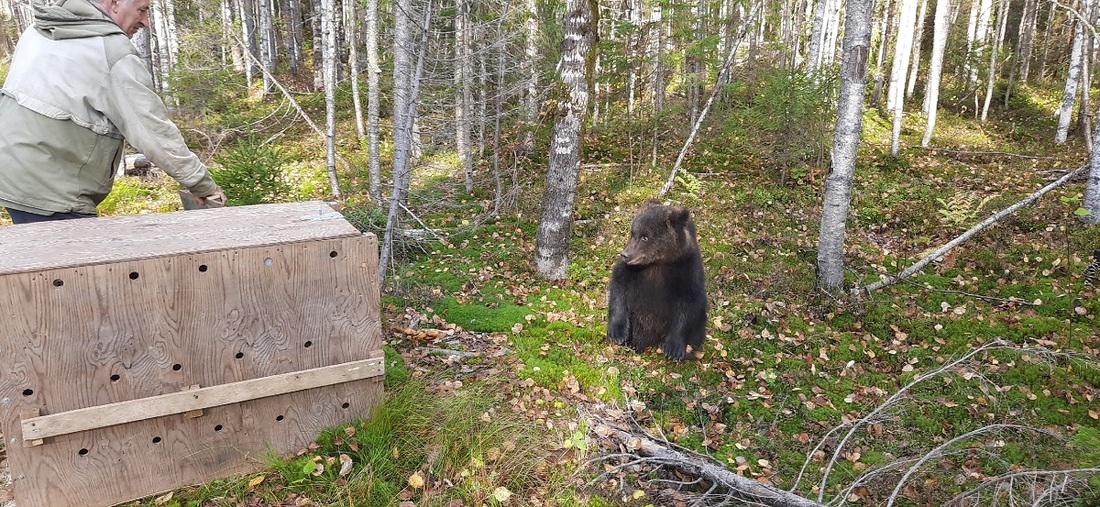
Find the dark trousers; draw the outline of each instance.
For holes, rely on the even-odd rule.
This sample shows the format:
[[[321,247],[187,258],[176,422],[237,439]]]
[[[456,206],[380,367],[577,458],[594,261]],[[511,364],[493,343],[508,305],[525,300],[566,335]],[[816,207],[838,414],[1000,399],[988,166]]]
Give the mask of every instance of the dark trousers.
[[[10,208],[5,208],[11,219],[14,224],[18,224],[71,219],[94,218],[98,215],[91,214],[73,213],[55,213],[52,215],[41,215],[25,212]]]

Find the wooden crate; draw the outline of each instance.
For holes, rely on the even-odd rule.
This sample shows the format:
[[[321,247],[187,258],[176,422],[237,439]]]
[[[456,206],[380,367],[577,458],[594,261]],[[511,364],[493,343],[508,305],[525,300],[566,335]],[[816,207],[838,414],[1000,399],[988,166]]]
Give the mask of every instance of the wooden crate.
[[[0,227],[0,420],[18,507],[104,506],[259,468],[269,452],[287,453],[305,448],[322,429],[369,415],[382,396],[382,358],[376,237],[360,233],[324,203],[310,202],[41,223]]]

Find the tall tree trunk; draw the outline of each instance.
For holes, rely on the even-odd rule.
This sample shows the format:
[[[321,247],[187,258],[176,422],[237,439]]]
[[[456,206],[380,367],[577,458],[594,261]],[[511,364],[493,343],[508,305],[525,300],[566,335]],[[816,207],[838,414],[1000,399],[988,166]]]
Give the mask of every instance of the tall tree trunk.
[[[835,293],[843,289],[845,229],[852,189],[856,156],[861,134],[867,65],[870,52],[870,35],[872,0],[849,0],[845,24],[847,28],[844,40],[841,70],[841,84],[830,174],[827,178],[821,220],[817,264],[817,285],[823,290]]]
[[[1092,148],[1089,155],[1089,170],[1085,185],[1084,197],[1082,207],[1089,213],[1084,215],[1079,215],[1079,219],[1083,222],[1089,224],[1095,224],[1100,223],[1100,121],[1096,121],[1092,135],[1093,139],[1091,144]]]
[[[842,0],[831,0],[827,19],[829,22],[827,26],[825,41],[821,51],[821,59],[822,65],[832,65],[835,61],[837,42],[840,35],[840,15],[842,8]],[[761,23],[765,22],[767,18],[762,15],[760,19]],[[767,4],[762,2],[762,6],[766,7]],[[762,8],[761,12],[764,12]]]
[[[908,82],[905,93],[905,97],[911,98],[915,90],[919,75],[920,60],[922,43],[924,30],[924,21],[926,17],[928,0],[920,0],[920,5],[916,21],[914,40],[912,45],[911,66],[909,71]]]
[[[239,72],[243,72],[245,67],[245,62],[240,45],[236,44],[232,35],[235,25],[234,20],[237,19],[237,2],[234,0],[221,0],[220,4],[222,35],[222,56],[221,60],[224,65],[232,62],[233,69]]]
[[[323,56],[321,50],[323,45],[318,42],[318,35],[323,32],[321,25],[322,24],[320,13],[323,9],[322,5],[324,0],[311,0],[312,12],[310,18],[313,36],[313,81],[314,89],[318,89],[323,87]]]
[[[503,113],[503,105],[506,81],[505,62],[506,44],[494,44],[497,65],[495,87],[493,95],[493,138],[492,161],[495,191],[494,193],[493,216],[499,216],[502,207],[503,197],[503,188],[500,165],[501,137],[501,117]],[[501,22],[507,18],[507,4],[497,24],[497,35],[496,40],[503,40],[505,36],[501,28]]]
[[[301,12],[301,0],[285,0],[283,9],[284,15],[284,21],[287,27],[286,43],[287,53],[287,60],[289,69],[292,74],[297,74],[302,64],[304,39],[302,13]]]
[[[559,67],[560,80],[562,85],[552,136],[546,184],[536,240],[535,267],[542,276],[556,280],[568,277],[569,246],[577,181],[580,167],[581,137],[587,105],[598,25],[598,4],[596,0],[568,0],[563,26],[564,30]]]
[[[358,1],[352,1],[344,11],[349,17],[346,23],[347,29],[348,55],[350,78],[358,139],[360,147],[366,135],[359,81],[359,43],[358,38],[360,27]]]
[[[259,25],[258,30],[260,45],[260,53],[262,66],[267,71],[263,73],[263,86],[262,90],[264,95],[271,94],[273,86],[273,77],[276,70],[276,58],[275,33],[272,15],[272,0],[256,0]]]
[[[662,110],[665,86],[664,79],[664,71],[662,54],[663,44],[663,15],[660,2],[653,2],[650,9],[648,57],[651,61],[650,88],[651,96],[653,101],[655,117]]]
[[[1027,84],[1029,77],[1031,56],[1034,39],[1034,33],[1037,23],[1038,6],[1039,4],[1038,0],[1025,0],[1023,15],[1020,23],[1018,49],[1017,50],[1017,77],[1019,82]]]
[[[335,87],[337,78],[336,73],[337,58],[336,51],[336,13],[335,0],[323,0],[321,16],[322,24],[322,46],[324,81],[324,89],[326,108],[326,159],[328,176],[333,197],[337,199],[342,198],[336,171],[336,155],[335,148],[336,126]]]
[[[431,28],[432,2],[429,0],[424,9],[422,24],[418,27],[414,25],[412,0],[398,0],[395,10],[394,41],[394,119],[393,189],[388,207],[386,227],[380,251],[379,277],[384,280],[392,251],[394,234],[397,226],[399,212],[407,198],[411,175],[411,165],[414,150],[413,141],[419,95],[419,85],[423,70]],[[411,34],[414,29],[421,34],[420,47],[415,54]]]
[[[900,148],[900,137],[904,104],[904,89],[913,39],[917,5],[917,0],[903,0],[899,19],[894,57],[888,94],[887,108],[892,111],[893,122],[891,152],[891,156],[897,156]]]
[[[829,0],[809,0],[815,5],[813,22],[808,49],[806,57],[807,62],[807,68],[812,71],[816,70],[821,65],[826,27],[828,23],[827,16]]]
[[[245,58],[245,71],[246,81],[250,87],[252,79],[260,71],[254,62],[259,61],[260,57],[256,40],[256,30],[254,2],[251,0],[238,0],[238,9],[241,19],[242,40],[244,45],[242,50],[251,56]]]
[[[470,24],[470,0],[455,0],[454,41],[455,64],[454,71],[455,93],[455,122],[457,151],[463,167],[464,180],[467,193],[473,193],[473,155],[471,147],[471,125],[470,117],[473,113],[471,85],[472,75],[472,58]]]
[[[1084,39],[1084,30],[1080,20],[1074,20],[1074,37],[1071,51],[1069,67],[1061,105],[1058,112],[1059,119],[1054,139],[1056,144],[1064,144],[1067,139],[1069,126],[1076,97],[1080,74]]]
[[[1057,7],[1056,5],[1052,4],[1048,6],[1048,14],[1046,23],[1044,27],[1043,42],[1040,61],[1039,74],[1039,79],[1044,81],[1046,67],[1048,60],[1051,38],[1051,33],[1053,29]]]
[[[991,45],[990,52],[988,79],[985,100],[981,115],[981,121],[986,122],[989,107],[991,103],[996,81],[1000,70],[998,63],[998,54],[1005,34],[1010,7],[1010,0],[1000,0],[1000,4],[997,15],[998,27],[997,31]]]
[[[523,116],[524,125],[522,147],[523,153],[530,153],[534,151],[534,136],[538,113],[538,102],[539,76],[537,63],[539,27],[536,0],[526,0],[525,44],[524,48],[525,56],[521,64],[527,83],[526,91],[523,98]]]
[[[366,0],[366,44],[367,54],[368,108],[367,113],[370,186],[370,194],[376,205],[381,205],[380,148],[380,90],[379,79],[382,71],[379,66],[378,43],[377,39],[378,31],[378,0]]]
[[[875,66],[874,79],[875,80],[871,100],[875,108],[882,108],[882,91],[884,87],[885,75],[884,69],[885,57],[888,48],[891,35],[891,10],[894,4],[891,0],[885,0],[885,3],[880,23],[878,48]]]
[[[938,108],[938,97],[946,45],[949,31],[948,16],[950,9],[950,0],[936,0],[936,7],[934,15],[934,28],[932,53],[929,65],[929,73],[925,96],[925,111],[928,118],[921,145],[925,148],[930,146],[937,118]]]

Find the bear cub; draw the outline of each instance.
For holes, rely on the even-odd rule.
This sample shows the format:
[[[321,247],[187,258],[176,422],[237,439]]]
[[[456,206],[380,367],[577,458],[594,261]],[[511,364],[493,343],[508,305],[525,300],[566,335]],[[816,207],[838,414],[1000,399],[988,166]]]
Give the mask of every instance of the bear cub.
[[[705,292],[703,267],[694,223],[689,209],[675,206],[667,206],[654,199],[649,199],[638,209],[632,222],[629,241],[613,268],[608,297],[609,314],[607,338],[615,342],[633,347],[638,353],[659,343],[665,356],[674,360],[683,360],[687,355],[687,345],[691,346],[692,355],[698,359],[705,336],[707,298]]]

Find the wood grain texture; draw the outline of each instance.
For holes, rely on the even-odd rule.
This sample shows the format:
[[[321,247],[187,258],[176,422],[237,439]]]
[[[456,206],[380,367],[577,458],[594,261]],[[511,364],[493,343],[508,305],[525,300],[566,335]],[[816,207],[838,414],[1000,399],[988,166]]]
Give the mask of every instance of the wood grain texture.
[[[218,406],[57,436],[35,447],[23,448],[22,413],[37,411],[42,416],[178,393],[193,386],[219,386],[350,362],[382,357],[376,237],[360,234],[342,219],[307,221],[300,218],[320,203],[247,207],[232,219],[215,217],[221,209],[79,221],[60,229],[50,223],[0,227],[0,418],[18,506],[104,506],[256,468],[266,453],[303,450],[320,430],[368,415],[382,396],[381,378],[365,379]],[[8,254],[16,243],[28,259],[13,262]],[[134,237],[159,236],[156,242]]]
[[[361,233],[324,202],[312,202],[244,206],[155,214],[102,217],[91,222],[84,220],[66,220],[0,227],[0,275],[13,273],[162,257],[181,254],[191,254],[257,246],[293,243],[318,238],[351,237]]]
[[[213,407],[237,403],[309,389],[376,377],[385,374],[382,358],[374,358],[236,382],[203,388],[189,388],[180,392],[83,408],[61,413],[22,419],[21,426],[24,443],[63,435],[172,415],[184,414]],[[201,417],[201,413],[194,413],[193,417]]]

